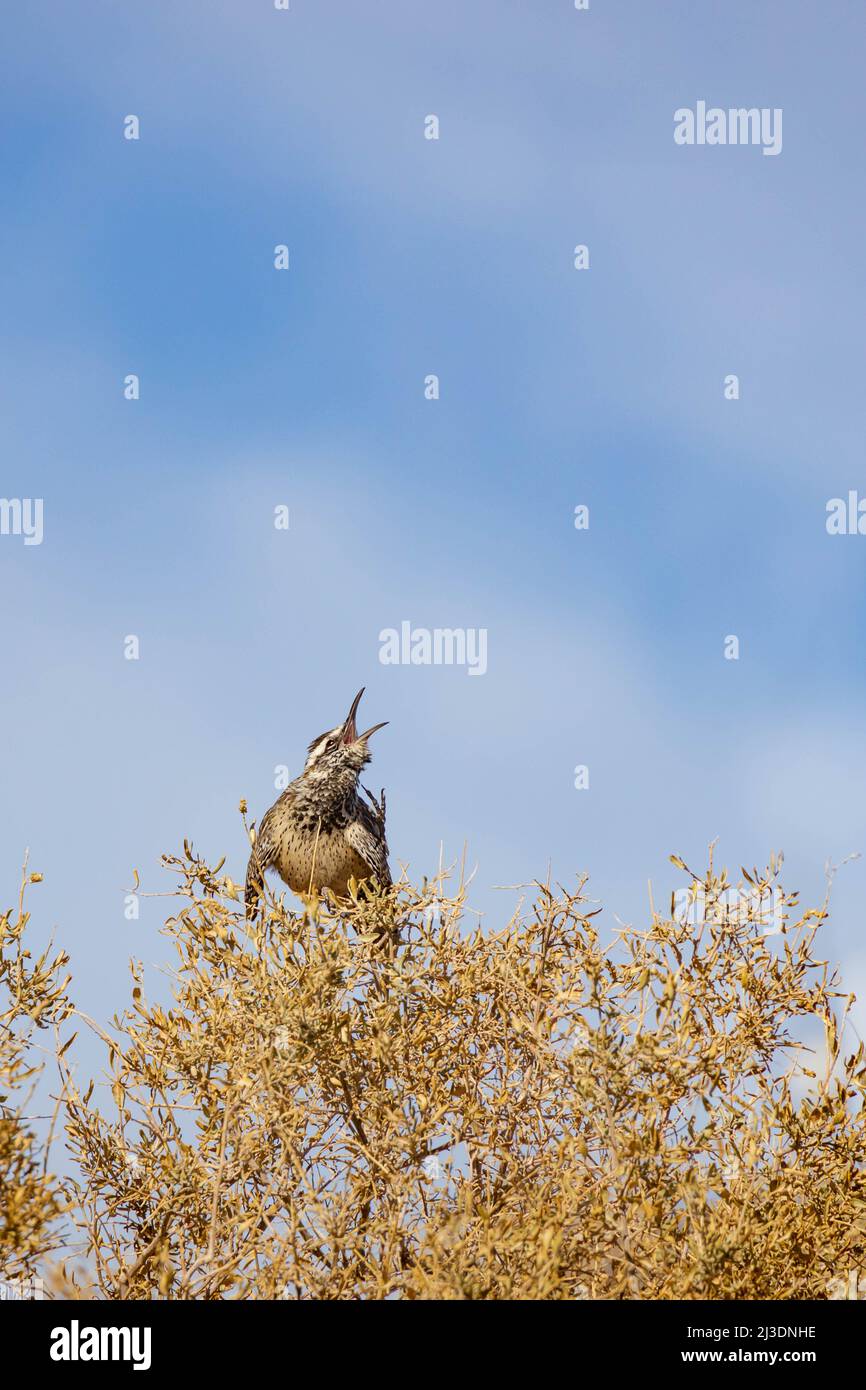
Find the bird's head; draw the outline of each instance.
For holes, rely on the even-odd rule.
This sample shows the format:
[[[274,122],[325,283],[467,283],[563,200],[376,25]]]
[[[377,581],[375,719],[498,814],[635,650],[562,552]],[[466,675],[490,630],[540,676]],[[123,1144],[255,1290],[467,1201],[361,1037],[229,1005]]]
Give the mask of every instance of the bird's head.
[[[353,701],[346,719],[333,729],[319,736],[310,743],[303,774],[327,778],[351,772],[356,778],[370,759],[368,741],[373,733],[385,726],[386,721],[374,725],[362,733],[358,733],[356,720],[357,710],[364,692],[362,687]]]

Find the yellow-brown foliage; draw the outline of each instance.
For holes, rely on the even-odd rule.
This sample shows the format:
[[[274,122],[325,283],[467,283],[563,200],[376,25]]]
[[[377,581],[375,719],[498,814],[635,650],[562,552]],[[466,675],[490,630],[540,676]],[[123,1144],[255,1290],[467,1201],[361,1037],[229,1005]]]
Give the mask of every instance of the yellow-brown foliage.
[[[69,977],[61,978],[68,959],[62,952],[51,957],[50,947],[34,963],[22,940],[29,918],[23,907],[26,884],[39,881],[41,875],[28,875],[25,864],[17,912],[9,911],[0,916],[0,1278],[17,1283],[32,1278],[57,1239],[56,1221],[62,1210],[55,1181],[45,1173],[41,1146],[24,1112],[40,1074],[38,1031],[60,1026],[70,1010],[64,992]]]
[[[61,1058],[66,1134],[74,1165],[71,1240],[87,1253],[57,1266],[57,1287],[97,1296],[196,1298],[826,1298],[833,1281],[866,1270],[864,1049],[844,1057],[846,999],[815,951],[824,908],[801,913],[794,896],[776,897],[781,933],[768,935],[766,911],[779,865],[743,883],[739,911],[725,907],[728,878],[712,869],[688,880],[699,900],[689,921],[652,912],[646,929],[621,928],[604,941],[582,895],[537,885],[534,905],[498,930],[470,923],[461,886],[449,897],[445,882],[399,887],[392,899],[294,910],[270,899],[264,922],[246,923],[234,884],[188,852],[167,864],[177,873],[184,906],[164,927],[174,951],[171,1007],[149,1002],[141,970],[135,966],[131,1007],[104,1030],[112,1102],[98,1105]],[[813,1053],[794,1045],[817,1024],[821,1034]]]

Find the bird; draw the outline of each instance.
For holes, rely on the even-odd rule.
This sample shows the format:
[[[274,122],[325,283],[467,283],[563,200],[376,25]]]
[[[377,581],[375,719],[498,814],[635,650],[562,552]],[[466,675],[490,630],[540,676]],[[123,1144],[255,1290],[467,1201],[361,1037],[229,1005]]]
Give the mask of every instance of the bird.
[[[365,687],[354,698],[345,721],[314,739],[309,745],[304,769],[266,812],[255,835],[246,873],[245,900],[247,917],[255,916],[261,898],[265,871],[272,869],[300,896],[320,896],[328,889],[336,897],[348,897],[352,880],[366,891],[372,880],[384,891],[392,886],[385,832],[385,794],[378,800],[364,788],[369,804],[358,793],[360,774],[370,760],[368,740],[389,721],[376,724],[359,735],[355,719]]]

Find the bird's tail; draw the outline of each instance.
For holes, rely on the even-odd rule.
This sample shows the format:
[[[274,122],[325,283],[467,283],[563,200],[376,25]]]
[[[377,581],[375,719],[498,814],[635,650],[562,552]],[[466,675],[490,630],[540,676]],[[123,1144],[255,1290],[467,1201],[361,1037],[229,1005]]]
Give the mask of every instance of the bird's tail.
[[[264,886],[262,868],[256,848],[253,848],[247,867],[244,898],[247,921],[253,918],[258,911]]]

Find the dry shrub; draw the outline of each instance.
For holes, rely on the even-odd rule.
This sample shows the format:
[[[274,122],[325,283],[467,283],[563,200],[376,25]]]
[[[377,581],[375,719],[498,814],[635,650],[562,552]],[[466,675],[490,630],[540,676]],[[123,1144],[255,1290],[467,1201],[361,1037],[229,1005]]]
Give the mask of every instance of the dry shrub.
[[[462,886],[449,894],[444,880],[399,888],[392,899],[294,911],[269,898],[264,922],[245,922],[235,885],[187,850],[169,861],[185,904],[164,928],[175,950],[171,1008],[148,1002],[136,965],[131,1007],[104,1033],[110,1071],[107,1108],[79,1090],[65,1055],[60,1059],[76,1241],[87,1253],[58,1266],[58,1287],[97,1296],[195,1298],[825,1298],[834,1281],[866,1269],[862,1047],[843,1057],[847,1002],[814,946],[826,909],[800,913],[795,896],[776,897],[783,930],[768,936],[766,910],[780,866],[741,883],[740,910],[730,912],[726,874],[689,875],[695,912],[652,916],[647,930],[623,928],[603,943],[582,895],[537,885],[535,905],[496,931],[467,922]],[[813,1055],[795,1044],[818,1023],[822,1038]]]
[[[49,948],[34,962],[23,941],[29,918],[23,907],[26,886],[41,879],[39,874],[28,875],[25,859],[17,911],[9,910],[0,917],[0,1279],[15,1286],[38,1276],[38,1268],[59,1240],[56,1222],[64,1209],[55,1180],[45,1172],[45,1153],[26,1113],[43,1069],[39,1032],[62,1023],[71,1010],[64,992],[69,980],[63,973],[69,958]]]

